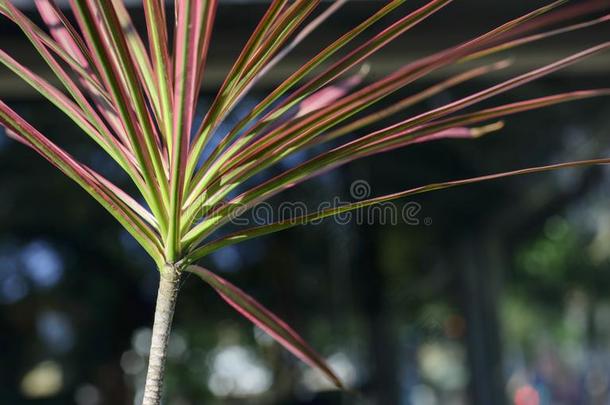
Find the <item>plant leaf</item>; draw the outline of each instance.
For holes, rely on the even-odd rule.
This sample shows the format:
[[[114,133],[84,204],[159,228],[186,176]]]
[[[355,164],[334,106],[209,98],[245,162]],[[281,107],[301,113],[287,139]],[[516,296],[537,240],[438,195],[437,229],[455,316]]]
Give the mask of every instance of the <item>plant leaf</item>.
[[[451,77],[450,78],[435,84],[424,90],[393,103],[389,106],[360,118],[333,130],[323,135],[319,139],[314,140],[316,144],[323,143],[354,132],[355,131],[385,119],[424,100],[428,99],[448,89],[465,82],[491,72],[506,68],[511,65],[511,61],[505,60],[490,65],[474,68]]]
[[[259,143],[270,140],[277,144],[284,137],[297,134],[297,139],[303,140],[309,132],[312,138],[317,133],[308,131],[317,127],[319,133],[330,128],[351,116],[377,102],[410,83],[442,67],[449,65],[470,54],[490,45],[494,41],[518,27],[562,5],[567,0],[559,0],[505,23],[487,33],[465,43],[439,52],[409,64],[381,80],[365,87],[327,108],[321,109],[297,122],[292,122],[268,133]],[[237,166],[245,160],[245,156],[252,156],[252,148],[245,153],[238,154],[242,145],[248,141],[249,134],[259,130],[261,119],[259,124],[248,130],[239,140],[234,143],[214,162],[214,153],[197,173],[193,182],[196,186],[190,191],[188,201],[192,202],[198,199],[214,181],[226,177],[224,172],[218,175],[217,167],[235,156],[239,157],[231,165]],[[447,3],[433,1],[401,20],[409,27],[425,18]],[[344,59],[310,81],[305,88],[329,75],[325,80],[331,80],[338,69],[342,71]],[[268,119],[290,105],[283,102],[266,115],[262,120]],[[276,153],[279,148],[269,148],[266,154],[276,161],[281,157]],[[256,173],[267,165],[257,165]],[[241,166],[240,173],[248,172]],[[287,129],[285,134],[280,133],[282,128]],[[294,94],[287,99],[294,101]],[[255,152],[260,151],[260,147],[255,148]],[[233,179],[227,181],[237,184]],[[387,29],[383,33],[393,31]],[[282,159],[287,154],[282,154]],[[225,138],[230,138],[231,134]]]
[[[408,145],[416,138],[435,134],[447,129],[471,125],[487,120],[501,118],[508,115],[570,101],[593,97],[610,95],[610,89],[592,90],[571,92],[513,103],[476,112],[432,123],[427,126],[405,129],[398,127],[374,142],[369,138],[363,137],[319,155],[239,195],[227,203],[209,212],[206,217],[185,235],[183,242],[189,246],[193,246],[220,226],[235,216],[236,211],[242,213],[257,203],[263,201],[280,192],[319,174],[363,157]],[[212,206],[215,200],[210,198],[206,202]],[[231,188],[233,183],[229,183],[223,187]]]
[[[588,21],[563,27],[545,32],[531,35],[505,42],[500,44],[483,50],[470,55],[463,59],[463,61],[467,61],[477,59],[496,53],[504,51],[526,44],[570,32],[587,28],[610,21],[610,15],[605,16]]]
[[[204,245],[192,251],[185,259],[185,263],[192,263],[224,247],[243,242],[247,240],[316,221],[351,211],[413,195],[486,181],[494,180],[506,177],[570,168],[575,168],[596,165],[605,165],[610,164],[610,158],[602,158],[569,162],[529,168],[458,180],[430,184],[399,192],[352,203],[315,212],[311,214],[287,219],[273,223],[235,232]]]
[[[246,92],[263,76],[267,73],[304,40],[317,28],[343,6],[347,3],[348,0],[335,0],[327,9],[310,22],[301,30],[295,36],[288,45],[281,50],[275,57],[267,63],[265,65],[248,86],[248,88],[244,90]]]
[[[130,149],[130,145],[117,114],[108,94],[100,83],[99,74],[95,69],[95,65],[81,37],[62,12],[52,0],[34,0],[40,15],[50,31],[57,44],[46,38],[46,34],[43,33],[23,15],[12,19],[30,33],[28,36],[45,59],[47,58],[45,50],[38,44],[43,44],[57,55],[76,73],[81,84],[91,96],[98,111],[105,119],[126,148]]]
[[[236,71],[232,71],[227,78],[226,85],[222,87],[216,98],[205,117],[200,127],[195,133],[195,140],[191,157],[187,166],[187,170],[190,174],[199,155],[208,142],[212,132],[218,125],[219,121],[225,117],[245,94],[245,90],[256,75],[289,37],[305,20],[320,2],[322,0],[297,0],[287,7],[286,11],[278,15],[277,20],[267,27],[261,38],[254,42],[260,42],[256,48],[247,52],[247,57],[242,61],[238,60],[239,67]]]
[[[152,62],[159,98],[162,117],[162,132],[169,145],[172,131],[172,99],[173,101],[171,74],[171,63],[169,54],[168,43],[167,23],[163,0],[144,0],[144,7],[148,37],[148,41],[152,58]],[[171,155],[171,147],[169,152]]]
[[[206,204],[214,205],[240,184],[262,170],[280,161],[296,151],[309,147],[316,136],[352,115],[376,100],[380,99],[424,74],[431,67],[423,67],[423,71],[405,72],[404,77],[397,81],[388,80],[392,75],[382,81],[366,87],[338,101],[327,107],[314,112],[299,120],[285,124],[263,136],[245,151],[237,156],[225,170],[214,173],[209,186],[201,191],[213,191],[213,195],[206,198]],[[374,144],[398,128],[412,128],[462,109],[580,61],[610,48],[610,41],[588,49],[532,71],[513,78],[442,107],[435,109],[355,140],[342,147],[350,148],[354,144]]]
[[[231,86],[241,77],[244,65],[249,57],[253,54],[266,34],[271,28],[273,21],[280,16],[287,3],[287,0],[273,0],[244,47],[241,52],[238,58],[231,68],[219,90],[216,97],[205,116],[199,128],[196,132],[196,140],[193,148],[195,152],[190,156],[187,166],[187,172],[191,173],[194,169],[198,155],[201,153],[209,135],[205,133],[206,127],[211,126],[206,131],[211,132],[213,127],[209,124],[221,119],[221,109],[223,105],[222,95],[226,93]]]
[[[104,31],[105,26],[98,23],[88,5],[80,1],[70,0],[74,13],[84,35],[88,48],[92,51],[97,69],[101,73],[103,81],[110,94],[119,114],[123,126],[126,132],[132,149],[142,170],[143,176],[153,194],[154,200],[148,203],[159,222],[159,224],[163,231],[166,227],[166,214],[163,202],[168,200],[167,182],[160,160],[160,152],[156,147],[150,133],[145,134],[138,123],[145,127],[151,124],[147,117],[140,123],[137,118],[142,116],[145,107],[140,96],[138,101],[132,102],[130,96],[135,94],[142,95],[134,82],[136,76],[131,62],[117,66],[117,58],[110,44],[110,35]],[[113,30],[123,59],[129,59],[126,53],[124,40],[117,39],[120,35],[120,27]],[[138,105],[140,114],[134,112],[132,103]],[[112,19],[111,12],[106,12],[107,19]],[[124,77],[128,70],[129,78]],[[107,3],[105,7],[111,7]]]
[[[95,141],[111,156],[117,161],[126,172],[134,174],[138,173],[137,166],[134,165],[133,157],[109,132],[106,128],[102,126],[104,132],[100,132],[93,125],[100,122],[85,116],[84,112],[59,90],[37,75],[16,61],[2,50],[0,50],[0,62],[12,71],[43,96],[66,114],[75,124]]]
[[[160,101],[150,59],[146,48],[134,25],[123,0],[110,0],[115,11],[128,49],[134,63],[134,68],[150,102],[158,122],[163,123],[164,116],[161,111]]]
[[[214,289],[224,300],[241,314],[273,338],[284,347],[305,363],[321,371],[337,388],[344,389],[343,384],[337,376],[326,363],[321,356],[314,351],[298,334],[283,321],[255,300],[240,289],[219,276],[200,266],[190,265],[185,270],[197,275]]]
[[[402,4],[406,0],[393,0],[383,7],[372,16],[344,35],[315,56],[296,72],[278,86],[231,130],[214,150],[208,160],[198,171],[194,179],[195,188],[191,191],[191,195],[197,197],[200,193],[209,179],[206,175],[214,173],[216,166],[222,164],[236,154],[243,144],[247,143],[251,138],[246,135],[237,141],[225,152],[223,157],[217,163],[215,160],[226,146],[235,138],[248,122],[261,113],[274,102],[307,75],[375,23]],[[435,0],[399,20],[394,24],[360,46],[311,80],[264,116],[249,132],[260,133],[262,127],[274,117],[279,116],[303,99],[363,60],[412,27],[425,19],[452,0]],[[196,142],[192,152],[187,170],[192,171],[202,150],[201,142]]]
[[[143,90],[147,86],[141,83],[139,79],[137,59],[132,55],[127,36],[124,34],[116,9],[110,1],[95,2],[89,1],[88,9],[92,16],[99,16],[99,20],[95,27],[96,31],[101,37],[110,61],[114,64],[115,71],[121,79],[119,83],[125,84],[124,91],[133,108],[142,132],[146,151],[151,160],[155,175],[157,179],[157,186],[161,191],[162,196],[167,197],[167,187],[166,174],[168,169],[166,161],[162,158],[160,145],[161,141],[149,109]],[[153,92],[156,98],[157,94],[150,86],[149,91]],[[150,104],[155,104],[155,100],[148,100]],[[147,60],[146,54],[140,56]],[[149,85],[153,77],[149,77]]]
[[[106,192],[109,182],[100,183],[98,180],[101,176],[77,161],[70,155],[50,141],[0,100],[0,123],[9,131],[17,135],[25,143],[41,155],[84,189],[121,223],[126,230],[134,237],[153,259],[160,263],[162,256],[159,250],[160,243],[154,232],[127,204],[138,204],[132,200],[121,200],[112,192]]]
[[[212,16],[216,7],[216,1],[197,1],[185,0],[179,5],[177,17],[177,30],[175,42],[174,85],[174,98],[173,105],[175,110],[172,133],[170,179],[170,193],[169,208],[170,218],[167,239],[167,254],[173,261],[180,252],[180,237],[183,189],[186,181],[185,169],[190,143],[191,128],[197,99],[199,94],[199,85],[198,81],[202,72],[211,33]],[[203,33],[207,33],[204,37],[199,37]]]

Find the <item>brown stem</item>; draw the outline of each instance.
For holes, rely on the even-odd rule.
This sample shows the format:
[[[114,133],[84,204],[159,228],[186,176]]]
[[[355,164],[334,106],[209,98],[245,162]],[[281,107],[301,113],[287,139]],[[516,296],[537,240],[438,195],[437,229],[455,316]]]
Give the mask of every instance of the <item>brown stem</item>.
[[[161,274],[157,298],[150,351],[148,368],[143,399],[142,405],[160,405],[162,393],[165,366],[173,316],[179,287],[180,274],[180,270],[174,266],[168,265],[160,272]]]

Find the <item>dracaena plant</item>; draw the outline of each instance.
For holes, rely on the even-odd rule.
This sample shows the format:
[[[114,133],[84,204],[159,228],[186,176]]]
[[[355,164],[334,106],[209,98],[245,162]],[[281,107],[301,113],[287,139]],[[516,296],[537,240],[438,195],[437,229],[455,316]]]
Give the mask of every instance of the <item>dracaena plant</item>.
[[[510,65],[507,60],[487,61],[506,49],[609,21],[606,1],[580,2],[571,6],[560,0],[532,11],[472,39],[405,64],[400,69],[370,83],[364,80],[366,59],[448,5],[452,0],[432,0],[415,10],[402,0],[381,1],[376,11],[322,49],[257,103],[219,142],[214,135],[241,99],[287,54],[342,6],[349,7],[347,0],[337,0],[325,5],[319,0],[272,0],[201,120],[195,116],[214,26],[218,0],[176,0],[173,5],[161,0],[143,0],[146,33],[138,33],[122,0],[70,0],[71,19],[51,0],[34,0],[46,29],[35,24],[8,0],[0,0],[0,11],[7,20],[17,24],[57,78],[61,87],[57,87],[0,50],[0,61],[65,114],[115,162],[133,182],[139,195],[131,195],[54,143],[51,134],[43,135],[6,104],[0,101],[0,121],[9,136],[30,147],[86,190],[132,235],[155,262],[160,278],[143,404],[160,403],[167,347],[181,273],[194,272],[229,304],[303,361],[320,370],[340,388],[340,379],[296,332],[254,299],[212,271],[196,265],[197,261],[225,246],[362,207],[415,194],[512,175],[610,162],[606,158],[557,164],[423,186],[230,233],[217,233],[235,216],[301,182],[355,160],[408,145],[450,137],[470,139],[501,128],[504,116],[570,101],[610,94],[610,89],[592,89],[556,94],[468,112],[461,110],[609,49],[608,41],[514,77],[437,108],[413,116],[402,111],[449,88]],[[461,72],[389,105],[380,102],[412,83],[451,65]],[[307,150],[311,158],[255,185],[256,176],[294,154]],[[395,116],[393,125],[372,129],[374,124]],[[568,26],[567,19],[579,17],[581,21]]]

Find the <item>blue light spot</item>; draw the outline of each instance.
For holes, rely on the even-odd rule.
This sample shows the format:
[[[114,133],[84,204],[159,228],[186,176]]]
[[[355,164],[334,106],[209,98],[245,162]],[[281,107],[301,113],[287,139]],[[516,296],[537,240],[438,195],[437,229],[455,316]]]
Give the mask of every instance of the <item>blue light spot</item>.
[[[67,316],[57,311],[45,311],[37,317],[36,325],[38,334],[51,352],[58,353],[64,353],[70,350],[74,344],[74,331],[71,323]]]
[[[256,98],[251,96],[247,96],[238,103],[233,114],[237,120],[241,120],[245,118],[257,105],[259,100]]]
[[[235,246],[228,246],[211,254],[211,258],[219,269],[224,272],[237,272],[242,265],[242,260],[238,250]]]
[[[0,302],[6,304],[11,304],[20,300],[26,296],[29,290],[27,281],[19,272],[19,262],[17,257],[13,254],[10,253],[16,250],[12,244],[0,246]]]
[[[31,243],[22,249],[20,257],[24,265],[24,270],[27,275],[37,287],[46,288],[52,287],[59,282],[63,274],[63,260],[55,249],[47,243],[42,241],[37,241]]]
[[[103,152],[99,150],[95,150],[91,152],[88,161],[89,165],[96,171],[103,175],[105,177],[111,180],[123,179],[125,177],[124,173],[119,167],[114,160],[108,159],[108,155]]]
[[[11,304],[16,302],[24,298],[28,293],[29,289],[25,278],[18,274],[10,274],[0,279],[0,299],[2,303],[7,304]]]
[[[258,98],[251,96],[247,96],[238,103],[231,113],[221,121],[218,127],[214,130],[200,156],[197,167],[199,169],[206,160],[211,154],[214,149],[220,142],[239,122],[242,118],[246,117],[259,102]],[[197,125],[193,126],[194,130],[199,127],[200,123],[205,115],[203,111],[208,109],[198,109],[197,115],[195,121]],[[249,128],[253,121],[249,121],[245,128]],[[238,132],[239,133],[243,133],[243,130]]]

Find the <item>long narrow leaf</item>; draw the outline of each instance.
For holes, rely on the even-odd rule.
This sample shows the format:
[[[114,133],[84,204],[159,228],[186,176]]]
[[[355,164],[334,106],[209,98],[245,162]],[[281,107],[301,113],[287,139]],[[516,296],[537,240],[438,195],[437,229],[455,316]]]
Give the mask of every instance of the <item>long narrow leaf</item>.
[[[167,23],[164,8],[164,2],[161,0],[144,0],[144,6],[150,51],[152,55],[152,62],[159,98],[161,113],[163,118],[162,122],[163,126],[162,131],[168,144],[171,137],[172,125],[172,83],[170,80],[171,72],[171,68],[168,44]]]
[[[196,134],[193,153],[190,157],[187,167],[189,173],[192,172],[197,162],[197,158],[203,149],[205,143],[209,134],[215,127],[214,123],[221,119],[221,112],[224,102],[223,96],[228,92],[237,80],[241,77],[245,63],[248,59],[255,51],[267,32],[271,29],[272,23],[281,13],[288,2],[285,0],[273,0],[269,6],[265,14],[248,40],[241,53],[229,72],[217,95],[205,116]]]
[[[101,133],[93,126],[94,122],[87,118],[82,110],[60,91],[49,83],[16,61],[2,50],[0,50],[0,63],[7,67],[61,110],[75,123],[121,165],[124,170],[129,173],[137,174],[137,168],[134,164],[133,158],[129,152],[110,135],[109,136],[107,131],[105,136]]]
[[[291,327],[240,289],[219,276],[202,267],[191,265],[186,270],[197,275],[208,284],[230,305],[241,314],[261,329],[267,333],[275,340],[301,360],[312,367],[320,370],[337,388],[343,388],[343,384],[339,378],[326,363],[321,356],[314,351]]]
[[[500,44],[475,53],[463,59],[466,61],[477,59],[496,53],[504,51],[526,44],[570,32],[587,28],[610,21],[610,15],[605,16],[588,21],[556,29],[549,31],[527,36],[509,41]]]
[[[278,23],[271,28],[269,34],[262,40],[260,45],[245,63],[239,76],[231,77],[229,86],[225,90],[220,92],[219,96],[222,101],[218,112],[214,111],[215,121],[208,120],[212,115],[208,113],[200,129],[196,133],[192,156],[198,156],[209,140],[213,129],[217,127],[219,118],[225,117],[245,94],[244,91],[269,59],[274,55],[281,46],[317,6],[321,0],[296,0],[279,19]],[[204,124],[208,124],[207,129]]]
[[[163,199],[167,200],[167,193],[162,192],[167,189],[165,176],[161,176],[158,158],[156,164],[151,163],[153,158],[148,152],[153,147],[151,138],[143,134],[137,123],[138,121],[129,101],[128,91],[125,87],[122,76],[113,60],[108,47],[104,42],[102,34],[90,10],[82,1],[71,0],[71,4],[83,33],[89,49],[96,55],[95,62],[105,84],[112,96],[113,102],[117,109],[135,155],[142,170],[144,179],[154,193],[155,200],[150,203],[151,208],[158,219],[161,228],[166,229],[166,213],[163,209]],[[160,159],[159,151],[153,154]],[[146,150],[141,146],[146,144]]]
[[[307,215],[286,219],[270,224],[238,231],[197,248],[189,254],[186,263],[191,263],[224,247],[243,242],[250,239],[277,232],[297,226],[311,223],[326,218],[374,205],[432,191],[440,190],[513,176],[543,172],[561,169],[584,167],[595,165],[605,165],[610,164],[610,158],[601,158],[548,165],[499,173],[466,179],[435,183],[383,196],[373,198],[323,210]]]
[[[278,116],[304,98],[382,47],[447,4],[451,1],[436,0],[406,16],[347,55],[328,69],[311,80],[272,111]],[[217,162],[215,160],[223,149],[230,143],[245,126],[247,122],[261,113],[269,106],[304,77],[380,19],[402,4],[405,0],[393,0],[372,16],[319,53],[279,86],[234,127],[215,149],[208,161],[220,165],[232,157],[243,144],[250,140],[247,136],[232,146],[224,155],[222,159]],[[196,186],[191,195],[198,195],[209,179],[206,175],[214,172],[214,166],[204,165],[198,172],[194,182]],[[202,145],[195,143],[189,164],[189,171],[195,166]],[[250,130],[256,133],[260,131],[265,122],[273,117],[271,112]]]
[[[106,120],[122,143],[129,149],[130,145],[117,114],[116,110],[110,101],[110,97],[102,86],[99,78],[99,74],[95,69],[95,65],[82,39],[56,4],[51,0],[35,0],[40,15],[50,31],[57,44],[47,39],[45,35],[34,25],[22,15],[15,21],[24,29],[29,31],[29,36],[33,42],[43,44],[58,56],[76,73],[81,84],[90,95],[99,112]],[[45,57],[43,50],[39,49],[40,54]]]
[[[343,120],[343,114],[349,115],[353,112],[352,108],[367,103],[365,98],[373,95],[360,91],[344,100],[327,107],[332,113],[319,115],[314,114],[308,119],[299,124],[290,126],[284,135],[276,131],[268,134],[254,145],[247,153],[241,154],[237,160],[233,163],[233,167],[239,167],[256,155],[257,168],[265,167],[262,163],[270,159],[275,162],[292,152],[298,150],[301,145],[305,145],[314,137],[328,127],[327,120],[334,126],[340,116]],[[610,48],[610,42],[607,42],[514,78],[434,110],[419,115],[389,128],[392,131],[397,125],[414,126],[443,116],[462,109],[551,73],[604,51]],[[250,171],[246,178],[255,174]],[[343,102],[346,106],[344,111],[341,106]],[[317,120],[311,120],[315,116]],[[297,134],[293,138],[292,134]],[[384,135],[375,135],[379,137]]]
[[[514,103],[460,116],[426,127],[404,130],[396,128],[394,133],[386,134],[386,138],[381,138],[380,142],[371,146],[371,142],[364,138],[354,141],[317,156],[243,193],[218,209],[210,212],[206,218],[185,235],[184,243],[193,246],[235,215],[236,211],[242,212],[257,203],[265,200],[282,191],[323,172],[337,167],[359,158],[378,152],[386,151],[390,147],[399,147],[420,136],[431,135],[450,128],[471,125],[487,120],[500,118],[512,114],[570,101],[594,97],[610,95],[610,90],[606,89],[572,92]],[[214,205],[214,199],[208,199],[207,204]],[[387,137],[393,137],[384,142]]]
[[[266,74],[274,67],[302,42],[317,28],[346,4],[348,0],[335,0],[328,8],[309,23],[293,38],[289,44],[285,47],[271,60],[267,63],[265,65],[243,92],[246,92],[262,77]]]
[[[152,231],[140,218],[135,212],[129,212],[129,208],[117,202],[114,194],[105,192],[104,190],[91,174],[92,170],[85,167],[41,134],[11,109],[5,103],[0,101],[0,123],[10,131],[14,132],[27,141],[30,146],[82,187],[93,197],[124,226],[155,260],[159,261],[162,257],[158,249],[159,244]],[[96,177],[101,176],[96,173]]]
[[[336,111],[340,106],[338,104],[334,110],[330,107],[309,117],[307,122],[320,126],[333,121],[335,125],[341,120],[345,119],[373,103],[378,101],[404,86],[442,67],[450,64],[490,44],[499,37],[508,33],[518,27],[558,7],[567,0],[559,0],[551,4],[540,8],[508,22],[489,32],[465,43],[414,62],[381,80],[362,89],[346,99],[345,102],[353,102],[352,108],[346,109],[346,114],[338,118]],[[193,182],[195,186],[190,194],[190,201],[198,199],[216,174],[215,166],[204,165],[198,172]],[[304,89],[308,89],[321,81],[329,80],[337,74],[336,70],[342,71],[345,60],[344,59],[305,85],[297,94]],[[234,155],[241,145],[237,142],[215,162],[212,158],[208,161],[217,164],[222,164]],[[425,17],[427,12],[435,9],[426,6],[409,16],[417,22],[420,17]],[[280,107],[276,107],[256,126],[249,131],[255,132],[263,121],[282,111]],[[332,121],[324,120],[325,113],[333,110]],[[286,101],[279,105],[285,108],[291,106]],[[267,137],[272,139],[277,132],[272,132]],[[243,135],[242,143],[248,141],[248,137]],[[301,128],[291,123],[290,129]],[[293,94],[288,100],[296,101]],[[439,7],[438,2],[430,5]],[[410,18],[405,22],[411,22]]]
[[[115,8],[111,2],[106,1],[95,3],[89,0],[89,11],[94,14],[99,14],[103,24],[99,23],[96,25],[97,31],[102,37],[106,46],[107,54],[116,58],[115,65],[115,70],[123,79],[127,93],[131,102],[143,134],[147,152],[151,159],[162,195],[167,197],[167,188],[166,184],[167,164],[162,158],[161,151],[159,145],[161,140],[149,110],[143,90],[143,86],[138,79],[138,71],[136,59],[132,54]],[[149,100],[153,105],[155,100]],[[146,55],[141,57],[146,59]],[[152,88],[148,90],[154,92]]]
[[[146,48],[132,21],[128,11],[123,0],[111,0],[112,4],[117,16],[122,29],[127,47],[134,62],[135,70],[149,100],[158,122],[162,124],[164,117],[161,109],[158,90],[153,72],[152,65]]]
[[[307,147],[316,136],[357,112],[377,97],[384,97],[384,86],[389,85],[388,89],[391,93],[399,83],[388,82],[373,91],[366,87],[321,111],[313,113],[296,123],[291,123],[272,131],[259,140],[246,151],[238,156],[224,172],[214,173],[212,187],[222,183],[222,191],[213,198],[207,198],[206,202],[213,205],[240,183],[246,180],[261,170],[279,161],[303,147]],[[397,127],[413,127],[459,110],[565,67],[610,48],[610,43],[605,43],[519,76],[487,89],[439,108],[407,120],[388,128],[387,131],[393,131]],[[357,142],[368,142],[375,138],[383,138],[385,132],[381,131],[359,139]],[[403,85],[420,76],[422,72],[415,71],[413,74],[405,76]]]
[[[178,29],[176,36],[174,76],[174,100],[173,104],[175,109],[171,147],[172,153],[170,173],[170,198],[169,202],[170,222],[167,238],[167,256],[173,259],[180,251],[180,225],[183,189],[185,178],[185,168],[190,142],[190,136],[196,101],[199,93],[198,82],[199,74],[203,68],[200,64],[203,63],[199,40],[207,42],[207,39],[197,37],[201,32],[210,32],[206,25],[211,23],[208,10],[216,5],[208,1],[197,1],[185,0],[180,6],[177,19]]]

